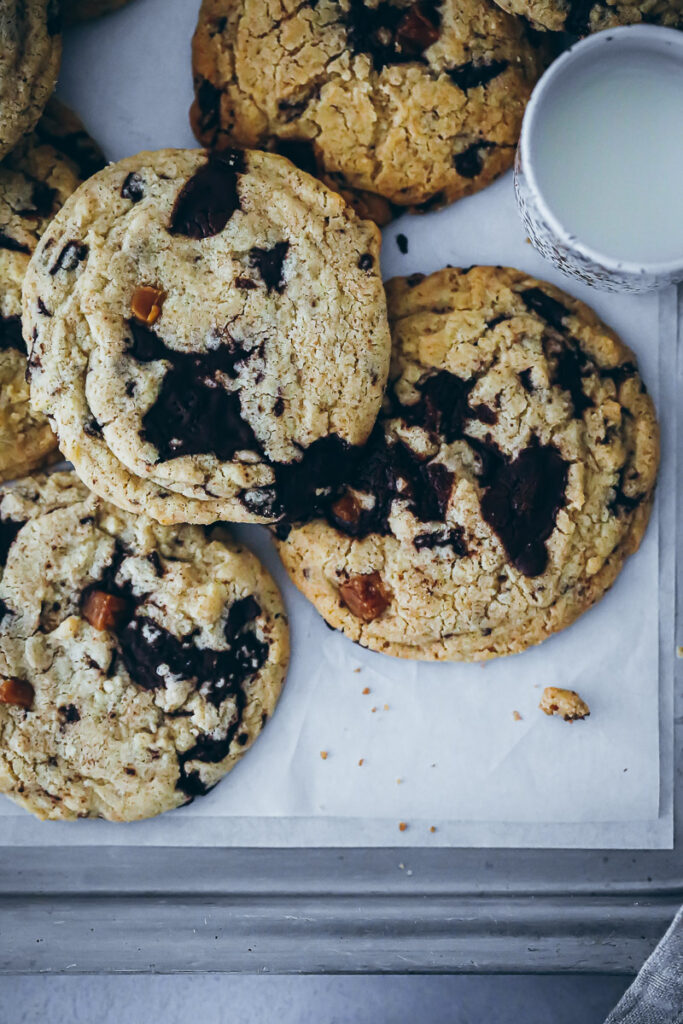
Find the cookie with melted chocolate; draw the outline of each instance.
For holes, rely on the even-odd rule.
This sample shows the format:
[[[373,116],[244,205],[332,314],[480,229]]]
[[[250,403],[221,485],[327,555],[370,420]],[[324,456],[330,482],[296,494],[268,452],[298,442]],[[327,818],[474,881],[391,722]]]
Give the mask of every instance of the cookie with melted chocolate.
[[[215,786],[248,750],[275,709],[288,663],[288,627],[280,595],[270,576],[251,553],[232,541],[225,528],[163,527],[144,516],[132,516],[94,496],[71,472],[31,478],[0,490],[0,545],[3,565],[0,583],[0,790],[41,818],[58,820],[100,816],[112,821],[135,821],[181,806]]]
[[[192,127],[201,143],[216,148],[239,145],[273,149],[330,184],[366,216],[381,224],[405,209],[435,209],[482,188],[511,165],[526,101],[546,58],[544,48],[531,45],[523,22],[508,16],[488,0],[327,0],[322,4],[262,5],[239,0],[203,0],[192,49],[196,96],[191,112]]]
[[[627,557],[638,548],[650,515],[659,455],[659,435],[654,407],[641,381],[633,354],[588,307],[551,285],[509,268],[477,267],[395,279],[386,285],[394,348],[388,390],[377,428],[357,461],[343,493],[328,500],[321,515],[281,536],[277,547],[290,576],[331,625],[365,647],[393,655],[424,660],[482,660],[523,650],[570,624],[610,588]]]
[[[89,487],[129,512],[144,512],[164,523],[210,523],[220,520],[271,523],[311,513],[342,476],[356,449],[367,440],[379,410],[389,365],[390,339],[379,262],[380,235],[374,224],[361,221],[339,196],[280,156],[258,152],[169,150],[142,154],[106,168],[87,184],[52,222],[32,260],[24,288],[24,334],[33,340],[29,372],[34,405],[51,416],[63,451]]]

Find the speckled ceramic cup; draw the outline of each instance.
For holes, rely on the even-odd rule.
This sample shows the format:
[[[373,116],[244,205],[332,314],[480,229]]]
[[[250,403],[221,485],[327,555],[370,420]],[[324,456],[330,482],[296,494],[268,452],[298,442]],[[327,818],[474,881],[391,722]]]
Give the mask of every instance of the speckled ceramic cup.
[[[514,181],[518,207],[531,242],[542,255],[562,271],[591,285],[608,291],[643,292],[683,281],[683,257],[667,262],[636,263],[608,256],[596,250],[569,231],[550,206],[538,179],[536,158],[544,110],[554,90],[561,89],[568,73],[580,75],[584,69],[607,56],[627,62],[636,55],[652,55],[680,61],[683,72],[683,32],[649,25],[636,25],[596,33],[579,42],[566,51],[554,62],[537,83],[525,112],[516,158]],[[683,111],[679,130],[683,131]]]

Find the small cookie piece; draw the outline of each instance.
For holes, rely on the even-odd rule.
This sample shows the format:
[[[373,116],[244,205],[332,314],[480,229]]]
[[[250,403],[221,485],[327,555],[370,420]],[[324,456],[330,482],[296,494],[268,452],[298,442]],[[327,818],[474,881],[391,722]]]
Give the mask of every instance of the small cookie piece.
[[[590,33],[624,25],[643,23],[664,25],[669,27],[683,29],[683,6],[679,0],[496,0],[500,7],[509,13],[525,17],[536,29],[570,33],[574,35],[584,36]]]
[[[76,116],[55,98],[51,98],[38,125],[0,164],[0,481],[20,476],[35,470],[57,448],[57,440],[45,416],[31,409],[26,378],[27,354],[21,328],[21,289],[29,259],[46,227],[63,203],[84,180],[104,166],[104,157]],[[42,318],[50,315],[46,306],[39,311]]]
[[[89,487],[127,511],[148,513],[162,523],[232,521],[272,522],[305,514],[336,481],[354,452],[369,436],[381,403],[389,363],[390,338],[379,264],[380,235],[374,224],[360,221],[340,197],[281,157],[264,153],[171,150],[142,154],[107,168],[84,185],[55,218],[33,257],[24,286],[24,335],[33,344],[29,368],[33,403],[54,422],[63,452]]]
[[[61,59],[61,27],[60,0],[0,0],[0,159],[4,156],[24,134],[32,129],[38,120],[55,86]]]
[[[126,5],[131,0],[62,0],[63,6],[63,13],[65,28],[83,21],[99,17],[112,12]]]
[[[611,587],[627,556],[637,549],[649,519],[659,455],[656,413],[639,376],[633,355],[588,307],[550,285],[511,268],[478,267],[396,279],[386,285],[394,346],[388,391],[379,423],[342,496],[328,499],[324,516],[281,534],[278,549],[291,578],[331,625],[370,650],[422,660],[481,660],[521,651],[569,625]]]
[[[222,527],[207,532],[198,527],[163,528],[145,516],[131,516],[97,498],[71,473],[28,479],[1,491],[0,520],[4,565],[0,593],[0,790],[41,818],[66,820],[82,817],[102,817],[114,821],[140,820],[184,804],[214,786],[248,750],[275,709],[288,661],[288,627],[281,599],[273,580],[251,553],[234,542]]]
[[[505,15],[490,0],[419,0],[326,0],[317,4],[287,2],[268,5],[242,0],[203,0],[192,49],[196,96],[190,115],[194,131],[201,143],[218,148],[237,144],[277,150],[324,180],[355,205],[360,214],[386,224],[397,208],[434,209],[480,189],[511,166],[526,101],[546,58],[528,39],[524,23]]]
[[[548,716],[557,715],[563,717],[565,721],[583,720],[591,714],[588,706],[576,692],[572,690],[548,686],[544,690],[538,707]]]

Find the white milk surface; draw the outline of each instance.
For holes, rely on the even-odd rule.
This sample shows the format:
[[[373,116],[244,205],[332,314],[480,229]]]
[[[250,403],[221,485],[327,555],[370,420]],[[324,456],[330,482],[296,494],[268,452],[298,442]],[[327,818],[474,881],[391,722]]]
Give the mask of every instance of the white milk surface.
[[[629,54],[628,61],[612,59],[596,61],[562,76],[539,108],[534,149],[538,185],[551,211],[568,231],[601,254],[631,262],[664,262],[683,258],[683,63],[672,58]]]

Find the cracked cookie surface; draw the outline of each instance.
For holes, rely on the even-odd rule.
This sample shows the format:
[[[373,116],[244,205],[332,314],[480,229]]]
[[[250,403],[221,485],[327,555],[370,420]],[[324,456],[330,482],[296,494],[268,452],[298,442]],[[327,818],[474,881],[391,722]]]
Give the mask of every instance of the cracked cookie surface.
[[[683,6],[679,0],[495,0],[508,13],[525,16],[536,29],[567,32],[581,36],[594,32],[629,24],[650,23],[683,29]]]
[[[0,0],[0,159],[4,156],[37,122],[54,88],[58,75],[61,57],[61,27],[60,0]]]
[[[315,3],[283,0],[267,4],[254,0],[203,0],[192,48],[196,97],[190,116],[194,130],[202,144],[217,147],[234,144],[276,149],[322,178],[354,203],[359,212],[383,224],[392,218],[392,207],[435,208],[482,188],[511,165],[525,104],[544,61],[543,53],[528,42],[523,22],[510,17],[488,0],[450,0],[413,3],[402,0],[319,0]]]
[[[97,498],[70,472],[27,479],[0,491],[0,554],[4,566],[0,596],[0,790],[41,818],[103,817],[113,821],[136,821],[182,805],[215,785],[249,749],[276,707],[288,661],[288,629],[281,599],[273,580],[252,554],[234,542],[223,528],[163,527],[144,516],[131,516]]]
[[[52,97],[37,127],[0,164],[0,480],[31,473],[57,446],[57,441],[45,416],[31,409],[26,378],[27,354],[21,326],[21,296],[23,279],[32,253],[48,223],[64,202],[85,179],[105,165],[104,156],[73,113]]]
[[[379,410],[389,362],[390,338],[379,266],[379,232],[373,223],[360,221],[340,197],[283,158],[266,153],[233,151],[211,156],[201,151],[172,150],[143,154],[108,167],[79,190],[53,222],[33,257],[24,285],[24,333],[32,345],[29,369],[33,404],[51,417],[64,453],[91,489],[127,510],[145,512],[161,522],[273,521],[302,514],[332,484],[351,451],[367,439]]]
[[[393,655],[426,660],[481,660],[522,650],[570,624],[612,585],[627,556],[638,548],[650,515],[659,456],[659,435],[654,407],[639,377],[633,355],[588,307],[552,286],[511,268],[473,267],[391,280],[386,289],[394,345],[388,390],[380,420],[345,494],[329,503],[323,517],[281,535],[277,548],[292,579],[331,625],[366,647]]]

